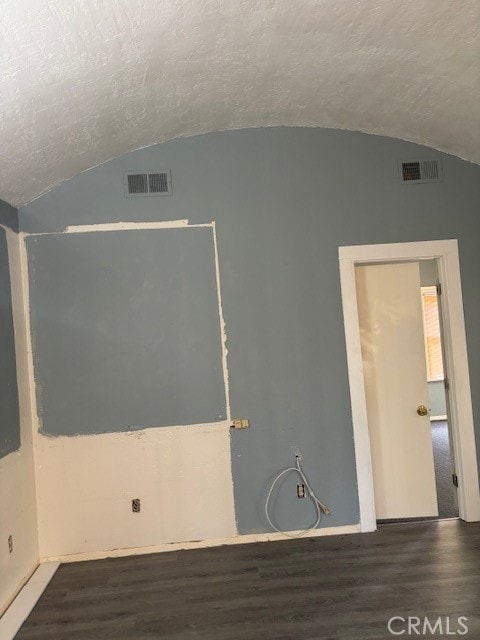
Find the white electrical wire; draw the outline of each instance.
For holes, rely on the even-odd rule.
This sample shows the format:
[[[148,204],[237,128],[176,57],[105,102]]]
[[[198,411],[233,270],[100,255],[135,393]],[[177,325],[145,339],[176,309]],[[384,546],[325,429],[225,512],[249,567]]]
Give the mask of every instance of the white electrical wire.
[[[289,467],[280,472],[274,479],[266,497],[265,506],[265,515],[271,527],[276,531],[290,538],[298,538],[307,535],[316,529],[320,523],[323,512],[326,515],[330,515],[330,509],[318,499],[310,485],[300,463],[300,455],[295,455],[295,467]],[[276,527],[273,523],[270,517],[268,507],[273,490],[279,480],[286,474],[293,471],[299,474],[307,490],[309,496],[314,503],[317,515],[315,523],[308,529],[294,535],[286,532]]]

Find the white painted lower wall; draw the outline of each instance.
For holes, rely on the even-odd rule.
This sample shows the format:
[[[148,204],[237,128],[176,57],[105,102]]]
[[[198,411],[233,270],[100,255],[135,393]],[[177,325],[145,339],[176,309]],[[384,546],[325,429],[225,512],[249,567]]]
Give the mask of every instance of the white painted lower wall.
[[[1,515],[0,536],[0,616],[34,570],[38,563],[38,555],[35,489],[33,471],[33,457],[31,445],[26,444],[24,440],[20,451],[12,453],[0,460],[0,511]],[[10,534],[13,538],[13,553],[9,553],[7,541]]]
[[[0,614],[3,612],[38,565],[39,554],[38,549],[36,496],[34,466],[34,455],[32,443],[30,394],[26,335],[26,321],[20,265],[20,257],[18,236],[7,229],[7,237],[11,277],[12,299],[17,360],[17,377],[20,407],[21,445],[19,451],[10,454],[0,460]],[[7,540],[10,534],[13,538],[13,553],[9,552]]]
[[[219,424],[152,428],[136,432],[53,438],[39,434],[35,435],[40,553],[41,558],[160,545],[167,543],[230,537],[236,534],[231,469],[229,424],[225,422]],[[141,498],[141,513],[132,513],[131,502],[133,498]]]

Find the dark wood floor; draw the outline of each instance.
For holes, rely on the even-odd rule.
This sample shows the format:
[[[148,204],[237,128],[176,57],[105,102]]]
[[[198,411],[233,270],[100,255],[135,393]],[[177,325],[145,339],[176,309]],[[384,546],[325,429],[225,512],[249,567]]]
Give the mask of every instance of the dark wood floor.
[[[450,634],[455,630],[458,616],[467,616],[469,631],[465,637],[478,640],[480,636],[480,523],[468,524],[458,521],[383,526],[377,533],[221,547],[62,565],[15,640],[150,640],[165,638],[178,640],[329,639],[358,640],[394,638],[386,629],[391,616],[428,616],[433,623],[438,616],[451,616]],[[442,633],[427,637],[447,637],[444,624]]]

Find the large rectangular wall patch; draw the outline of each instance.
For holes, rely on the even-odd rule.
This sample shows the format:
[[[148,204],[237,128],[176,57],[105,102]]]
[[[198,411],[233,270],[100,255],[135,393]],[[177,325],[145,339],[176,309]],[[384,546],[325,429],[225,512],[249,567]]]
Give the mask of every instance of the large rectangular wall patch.
[[[73,435],[135,430],[151,427],[208,423],[226,419],[226,407],[213,234],[211,227],[156,229],[30,236],[26,240],[29,263],[30,309],[36,390],[41,432],[52,435]]]

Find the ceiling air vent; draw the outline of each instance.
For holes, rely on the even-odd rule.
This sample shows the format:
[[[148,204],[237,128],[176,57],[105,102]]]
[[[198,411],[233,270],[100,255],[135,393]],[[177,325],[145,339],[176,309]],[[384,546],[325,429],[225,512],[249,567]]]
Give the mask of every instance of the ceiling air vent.
[[[151,196],[172,196],[171,183],[171,173],[169,169],[164,171],[148,172],[124,172],[124,181],[125,197]]]
[[[439,182],[443,179],[442,168],[440,160],[422,160],[416,161],[415,160],[402,162],[400,164],[401,174],[403,182],[408,183],[418,183]]]

